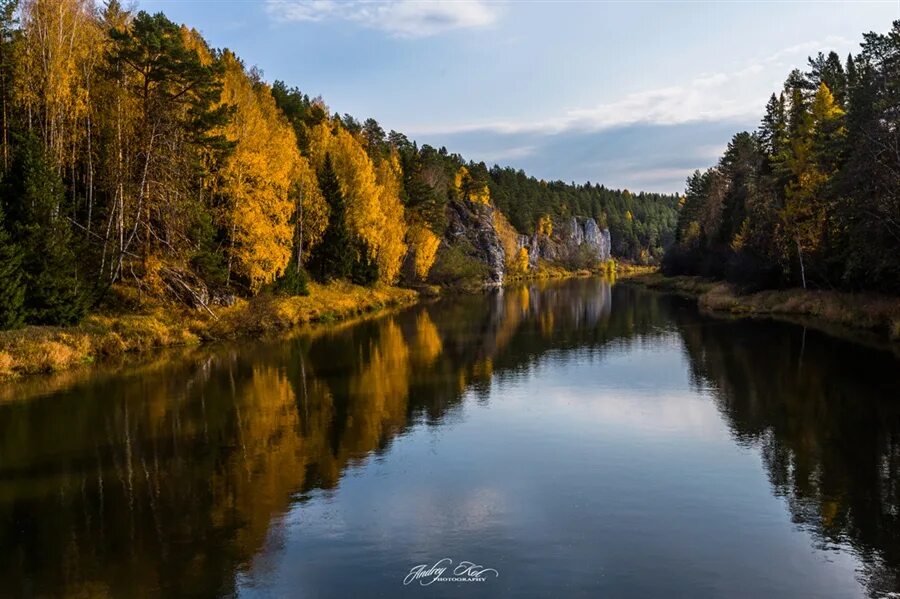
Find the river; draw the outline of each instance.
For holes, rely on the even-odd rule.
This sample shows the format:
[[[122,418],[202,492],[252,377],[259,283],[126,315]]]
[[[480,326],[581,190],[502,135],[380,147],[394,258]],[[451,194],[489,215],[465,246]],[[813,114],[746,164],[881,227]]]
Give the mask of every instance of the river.
[[[891,352],[858,345],[795,324],[705,318],[686,300],[594,278],[525,285],[487,294],[450,297],[365,320],[301,333],[289,338],[167,354],[149,362],[46,383],[20,382],[0,390],[0,596],[333,597],[831,597],[884,596],[900,590],[900,362]]]

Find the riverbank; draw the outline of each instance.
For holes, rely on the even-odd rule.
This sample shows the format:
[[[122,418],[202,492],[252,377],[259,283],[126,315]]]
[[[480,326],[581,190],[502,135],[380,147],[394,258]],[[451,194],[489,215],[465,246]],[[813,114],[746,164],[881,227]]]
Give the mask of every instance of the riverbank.
[[[737,293],[728,283],[689,276],[668,277],[658,272],[630,277],[629,282],[650,288],[695,298],[702,310],[739,316],[760,317],[810,317],[825,323],[853,329],[872,331],[894,343],[900,342],[900,298],[870,293],[851,293],[821,290],[806,290],[797,288],[777,290],[769,290],[746,294]]]
[[[336,282],[325,285],[311,283],[309,296],[286,297],[264,294],[249,300],[238,299],[232,306],[213,309],[212,313],[200,312],[171,304],[137,299],[131,289],[116,289],[118,308],[89,316],[81,324],[71,327],[30,326],[17,330],[0,332],[0,380],[30,375],[62,371],[116,356],[144,353],[163,348],[198,345],[209,342],[247,337],[258,337],[281,332],[306,324],[335,322],[390,307],[414,303],[420,297],[416,291],[394,287],[363,287],[344,282]]]
[[[539,259],[537,268],[530,270],[524,274],[507,276],[507,282],[526,282],[553,279],[582,278],[594,276],[600,276],[612,281],[620,277],[625,278],[658,272],[658,267],[639,265],[610,259],[602,263],[597,268],[589,268],[569,269],[563,266]]]
[[[212,308],[210,312],[189,309],[182,305],[138,297],[135,289],[127,287],[114,288],[105,308],[73,327],[30,326],[11,331],[0,331],[0,381],[26,376],[60,372],[121,356],[136,356],[167,348],[190,347],[218,341],[261,337],[278,334],[309,324],[338,322],[391,307],[409,305],[424,297],[433,297],[446,292],[472,293],[483,291],[483,283],[445,287],[423,285],[415,289],[392,287],[363,287],[344,282],[334,282],[326,285],[310,283],[308,296],[291,297],[263,294],[251,299],[237,299],[233,306]],[[649,268],[617,263],[606,264],[599,270],[571,270],[542,261],[537,269],[524,276],[508,278],[508,283],[590,276],[623,277],[641,276]]]

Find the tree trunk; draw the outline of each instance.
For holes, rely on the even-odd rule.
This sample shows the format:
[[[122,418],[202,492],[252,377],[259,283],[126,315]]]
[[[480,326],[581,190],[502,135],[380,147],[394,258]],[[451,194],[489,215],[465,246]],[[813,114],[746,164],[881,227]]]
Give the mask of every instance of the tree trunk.
[[[805,269],[802,252],[801,245],[799,239],[795,239],[796,244],[798,253],[799,260],[801,271],[801,276],[803,289],[807,289],[807,285],[805,273]]]
[[[298,203],[297,237],[296,266],[297,273],[299,274],[302,268],[303,238],[303,206],[302,193]]]

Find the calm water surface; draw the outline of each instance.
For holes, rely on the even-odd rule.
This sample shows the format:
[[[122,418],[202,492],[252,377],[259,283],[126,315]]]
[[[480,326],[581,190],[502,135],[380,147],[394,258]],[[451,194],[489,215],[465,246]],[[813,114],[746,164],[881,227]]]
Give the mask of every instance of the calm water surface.
[[[0,596],[333,597],[828,597],[889,596],[900,587],[900,359],[793,325],[705,319],[686,301],[597,280],[577,280],[444,300],[363,322],[274,342],[205,350],[120,371],[0,388]],[[483,582],[403,585],[410,568],[446,558],[497,569]]]

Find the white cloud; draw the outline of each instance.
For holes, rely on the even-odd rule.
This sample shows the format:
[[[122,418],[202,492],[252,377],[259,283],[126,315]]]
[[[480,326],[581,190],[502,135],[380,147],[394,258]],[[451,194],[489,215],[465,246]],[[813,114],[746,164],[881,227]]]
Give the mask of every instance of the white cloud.
[[[533,145],[519,146],[501,149],[496,151],[481,152],[479,155],[480,159],[486,162],[499,162],[524,158],[533,155],[538,148]]]
[[[651,185],[659,183],[667,183],[671,181],[675,181],[682,182],[696,170],[696,168],[664,168],[638,169],[630,170],[621,179],[628,184]]]
[[[778,90],[788,74],[787,67],[806,67],[805,57],[823,48],[849,49],[852,43],[845,38],[830,37],[822,41],[813,41],[795,45],[772,54],[760,57],[742,66],[726,72],[700,74],[682,84],[627,94],[615,100],[593,106],[569,110],[561,115],[539,120],[517,121],[498,121],[418,128],[407,128],[410,134],[448,134],[487,131],[508,134],[524,133],[555,134],[571,130],[594,131],[637,124],[674,125],[696,122],[739,120],[759,117],[770,94]]]
[[[364,26],[385,31],[395,36],[406,38],[426,37],[454,29],[486,26],[494,22],[499,14],[494,6],[490,6],[483,0],[387,0],[380,2],[364,0],[266,0],[266,11],[274,18],[282,22],[340,20],[358,23]]]

